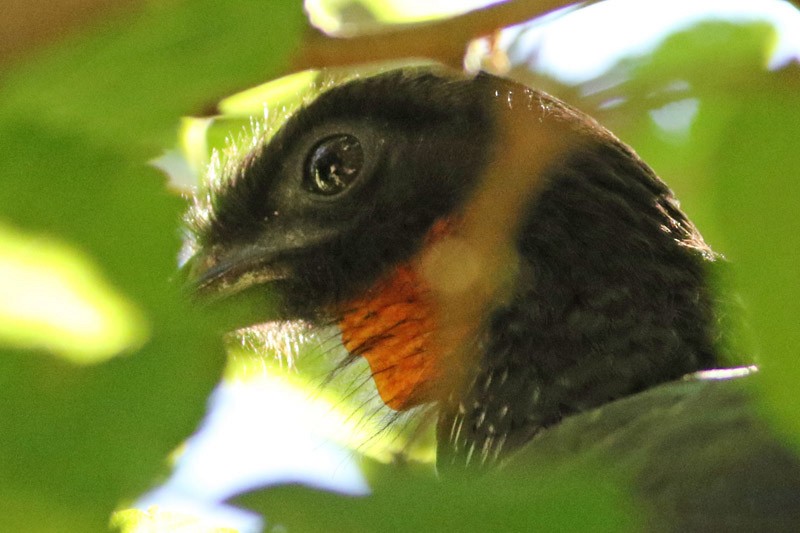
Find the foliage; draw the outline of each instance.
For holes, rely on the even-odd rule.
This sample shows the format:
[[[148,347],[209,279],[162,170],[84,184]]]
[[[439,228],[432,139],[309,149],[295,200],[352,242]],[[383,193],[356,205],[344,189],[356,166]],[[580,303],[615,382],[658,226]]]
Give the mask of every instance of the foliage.
[[[164,460],[196,426],[226,360],[214,318],[194,307],[170,280],[174,277],[183,201],[167,192],[163,178],[146,163],[174,143],[180,116],[203,113],[218,97],[276,75],[301,34],[302,14],[296,3],[248,0],[224,3],[197,1],[150,6],[41,53],[7,74],[0,87],[0,143],[6,155],[0,161],[0,273],[43,272],[33,283],[59,276],[67,294],[84,294],[72,277],[62,275],[68,262],[110,308],[121,329],[115,346],[98,355],[52,342],[31,342],[3,336],[0,358],[0,501],[4,502],[0,525],[2,531],[92,531],[104,529],[112,510],[147,489],[164,471]],[[763,67],[774,36],[762,25],[714,24],[680,32],[653,53],[618,64],[626,81],[604,94],[605,102],[620,98],[637,104],[615,110],[616,132],[635,147],[678,192],[711,240],[737,267],[736,276],[746,300],[762,368],[757,394],[763,410],[790,441],[800,444],[795,387],[800,375],[796,354],[800,341],[800,280],[797,275],[800,223],[792,205],[800,195],[800,73],[795,62],[773,73]],[[440,485],[395,466],[370,466],[375,497],[354,499],[293,487],[261,491],[239,500],[294,530],[519,530],[524,525],[548,529],[618,530],[635,523],[622,488],[611,480],[594,480],[592,466],[567,464],[531,479],[491,478],[478,493],[473,485]],[[696,99],[698,110],[686,135],[666,135],[649,112],[666,104],[646,99],[679,79],[688,89],[672,100]],[[0,318],[15,328],[47,333],[42,324],[9,312],[40,293],[3,273]],[[211,146],[225,135],[209,130]]]
[[[152,7],[46,51],[7,75],[0,90],[0,143],[6,156],[0,159],[2,224],[25,236],[31,248],[48,248],[55,242],[100,275],[146,324],[146,338],[104,363],[76,365],[56,351],[5,346],[0,360],[0,421],[0,498],[3,502],[0,531],[95,531],[104,529],[114,507],[146,490],[164,470],[166,456],[193,430],[204,410],[206,398],[221,374],[225,355],[218,335],[169,281],[174,275],[180,236],[178,226],[185,203],[166,191],[163,177],[146,163],[173,142],[178,118],[207,107],[209,95],[222,94],[255,81],[280,67],[299,31],[302,15],[297,6],[280,2],[246,1],[224,6],[209,0]],[[1,285],[5,306],[19,306],[36,291],[6,276]],[[6,269],[32,261],[9,247],[14,254],[1,258]],[[17,328],[37,326],[6,315]],[[11,230],[3,229],[0,239],[7,243]],[[271,31],[263,31],[264,20],[272,20]],[[45,302],[49,307],[62,305],[55,299]]]

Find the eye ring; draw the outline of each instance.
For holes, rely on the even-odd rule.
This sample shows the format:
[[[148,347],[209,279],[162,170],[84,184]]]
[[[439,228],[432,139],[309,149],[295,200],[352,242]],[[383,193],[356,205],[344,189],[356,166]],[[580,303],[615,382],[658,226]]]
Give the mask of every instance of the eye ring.
[[[303,184],[305,189],[316,194],[327,196],[331,196],[341,193],[350,186],[361,173],[364,163],[364,153],[361,143],[355,136],[348,134],[336,134],[328,136],[316,143],[309,153],[304,168]]]

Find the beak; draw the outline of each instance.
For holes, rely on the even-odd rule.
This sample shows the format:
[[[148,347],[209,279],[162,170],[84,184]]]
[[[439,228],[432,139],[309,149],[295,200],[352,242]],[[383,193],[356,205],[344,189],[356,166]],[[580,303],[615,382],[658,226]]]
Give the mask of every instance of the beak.
[[[276,264],[272,259],[272,254],[255,246],[249,245],[225,249],[215,247],[207,252],[199,252],[189,259],[181,269],[191,291],[204,297],[229,297],[257,285],[263,285],[288,278],[289,274],[288,268]]]
[[[279,300],[276,288],[280,281],[289,278],[289,268],[277,265],[270,261],[272,254],[251,245],[223,249],[218,247],[198,252],[181,267],[179,275],[186,290],[195,301],[211,313],[215,324],[227,331],[275,320],[281,319]]]

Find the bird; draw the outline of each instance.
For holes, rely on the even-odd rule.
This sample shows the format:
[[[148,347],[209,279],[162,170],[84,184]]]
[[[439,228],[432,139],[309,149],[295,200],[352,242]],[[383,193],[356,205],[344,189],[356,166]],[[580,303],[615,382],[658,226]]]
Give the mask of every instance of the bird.
[[[195,292],[229,299],[255,289],[276,299],[270,318],[339,326],[341,343],[352,358],[365,358],[382,401],[397,412],[425,404],[436,408],[437,469],[442,476],[530,467],[547,457],[557,461],[578,454],[590,455],[615,472],[622,471],[655,516],[651,525],[668,524],[667,530],[774,528],[800,523],[800,462],[753,411],[747,388],[757,368],[727,353],[724,306],[713,279],[724,258],[709,247],[672,192],[636,152],[585,113],[536,89],[487,73],[469,74],[431,65],[400,68],[331,84],[237,162],[197,200],[190,219],[195,251],[186,268]]]

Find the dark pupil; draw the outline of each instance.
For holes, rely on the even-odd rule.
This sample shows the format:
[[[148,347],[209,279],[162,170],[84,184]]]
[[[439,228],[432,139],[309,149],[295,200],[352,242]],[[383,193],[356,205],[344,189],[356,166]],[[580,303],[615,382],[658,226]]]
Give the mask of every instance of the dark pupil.
[[[304,180],[308,189],[314,192],[325,195],[332,195],[341,192],[356,179],[362,167],[364,157],[360,142],[353,135],[341,134],[326,138],[318,143],[312,151],[307,162],[306,175]]]

